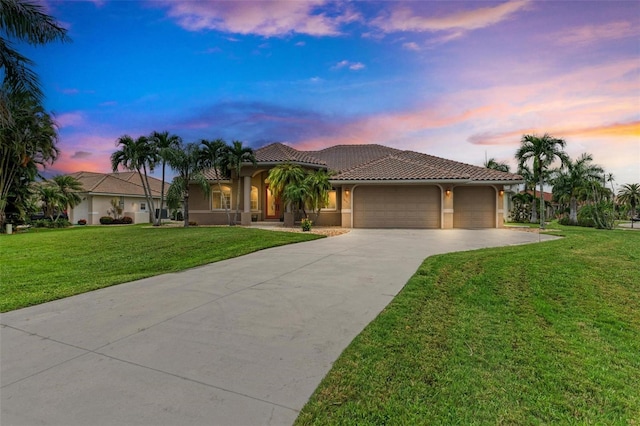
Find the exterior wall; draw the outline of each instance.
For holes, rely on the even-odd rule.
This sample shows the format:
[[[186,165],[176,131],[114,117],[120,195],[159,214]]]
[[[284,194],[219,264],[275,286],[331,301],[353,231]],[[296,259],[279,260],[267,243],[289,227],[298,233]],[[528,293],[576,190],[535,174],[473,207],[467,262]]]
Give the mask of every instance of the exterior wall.
[[[74,223],[81,219],[86,219],[88,225],[95,225],[100,224],[99,219],[104,216],[109,216],[108,211],[112,208],[111,201],[114,198],[120,199],[120,195],[95,195],[85,194],[81,203],[73,209],[70,210],[70,220]],[[123,216],[131,216],[135,223],[151,223],[150,206],[147,205],[144,211],[140,209],[142,203],[148,204],[143,197],[137,197],[125,196],[124,201]],[[159,197],[153,201],[159,205]]]
[[[442,229],[452,229],[453,227],[454,206],[453,203],[453,192],[449,186],[445,186],[444,190],[441,187],[442,193],[442,207],[443,205]]]
[[[353,188],[350,184],[341,188],[341,195],[339,198],[341,201],[341,210],[340,208],[341,216],[341,226],[344,228],[352,228],[352,194]]]

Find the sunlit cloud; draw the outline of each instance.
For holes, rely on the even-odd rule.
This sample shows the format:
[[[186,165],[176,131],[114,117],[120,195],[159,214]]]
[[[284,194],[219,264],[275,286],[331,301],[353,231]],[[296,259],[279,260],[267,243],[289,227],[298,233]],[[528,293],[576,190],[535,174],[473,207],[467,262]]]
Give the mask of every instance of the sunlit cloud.
[[[528,0],[503,2],[496,6],[481,7],[471,10],[465,10],[441,16],[421,16],[420,11],[416,10],[419,3],[415,3],[413,9],[404,5],[393,8],[390,13],[386,13],[373,20],[372,24],[386,33],[397,32],[428,32],[451,31],[458,34],[462,31],[469,31],[487,27],[496,24],[509,18],[516,13],[525,9],[530,4]]]
[[[334,10],[331,15],[319,10],[328,2],[321,0],[295,1],[280,0],[265,0],[252,2],[214,1],[164,1],[160,3],[168,8],[168,15],[177,21],[178,25],[190,31],[213,30],[237,34],[253,34],[267,37],[288,35],[294,33],[318,36],[335,36],[341,34],[340,26],[358,19],[359,15],[346,6],[338,13]]]
[[[619,21],[617,22],[612,22],[596,25],[588,25],[576,28],[572,28],[561,31],[555,34],[550,38],[557,43],[565,45],[588,44],[597,43],[608,40],[613,40],[631,37],[636,37],[640,36],[640,27],[629,22],[625,21]]]
[[[408,50],[415,51],[419,51],[420,49],[419,45],[417,43],[413,42],[407,42],[402,44],[403,49]]]
[[[76,127],[85,124],[84,114],[80,112],[71,112],[67,113],[61,114],[55,117],[55,120],[59,127],[60,128],[72,127]]]
[[[91,157],[93,154],[89,152],[83,151],[77,151],[70,157],[73,159],[83,159]]]

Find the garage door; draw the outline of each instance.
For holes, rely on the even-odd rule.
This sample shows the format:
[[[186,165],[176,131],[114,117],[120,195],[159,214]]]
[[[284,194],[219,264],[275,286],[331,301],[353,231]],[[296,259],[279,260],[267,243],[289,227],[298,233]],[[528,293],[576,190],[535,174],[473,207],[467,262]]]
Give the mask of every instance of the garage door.
[[[496,228],[496,193],[494,188],[490,187],[455,187],[453,190],[453,201],[454,207],[453,224],[454,228]]]
[[[434,186],[360,186],[353,191],[353,215],[354,227],[359,228],[440,228],[441,211],[440,206],[441,193],[439,188]]]

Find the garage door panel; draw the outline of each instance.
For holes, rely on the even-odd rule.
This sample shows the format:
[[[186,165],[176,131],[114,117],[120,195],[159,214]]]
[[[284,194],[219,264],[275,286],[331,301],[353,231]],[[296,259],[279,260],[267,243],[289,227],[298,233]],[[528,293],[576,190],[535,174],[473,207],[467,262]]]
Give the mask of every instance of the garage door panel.
[[[495,189],[491,187],[456,187],[453,192],[454,196],[454,207],[453,224],[454,228],[494,228],[496,225],[496,196]]]
[[[376,186],[366,187],[362,186],[353,191],[353,203],[354,227],[375,228],[440,228],[440,191],[438,187],[432,186],[414,186],[410,187],[394,186]]]

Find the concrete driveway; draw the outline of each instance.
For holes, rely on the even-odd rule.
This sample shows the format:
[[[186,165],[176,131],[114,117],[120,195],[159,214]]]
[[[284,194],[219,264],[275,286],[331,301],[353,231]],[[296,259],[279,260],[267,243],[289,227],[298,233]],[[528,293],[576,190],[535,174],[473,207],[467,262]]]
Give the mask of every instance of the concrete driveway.
[[[544,241],[555,238],[532,233],[502,230],[354,230],[346,235],[271,249],[181,272],[136,281],[1,315],[0,344],[1,425],[237,425],[290,424],[347,344],[390,302],[426,257],[439,253]]]

